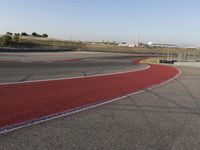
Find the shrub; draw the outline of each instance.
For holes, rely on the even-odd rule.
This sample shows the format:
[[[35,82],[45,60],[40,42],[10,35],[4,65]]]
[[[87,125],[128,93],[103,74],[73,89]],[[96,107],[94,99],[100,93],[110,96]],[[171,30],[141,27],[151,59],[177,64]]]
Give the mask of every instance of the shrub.
[[[43,34],[42,37],[44,38],[48,38],[48,35],[47,34]]]
[[[20,36],[20,33],[14,33],[14,35],[19,36]]]
[[[1,44],[2,46],[6,46],[10,44],[12,41],[12,37],[9,35],[6,35],[2,36],[1,40]]]
[[[6,35],[8,35],[12,36],[14,34],[10,32],[7,32]]]
[[[15,42],[19,42],[20,38],[20,36],[16,34],[13,36],[13,41]]]
[[[34,33],[33,31],[32,36],[37,37],[38,37],[38,35],[35,31]]]
[[[0,46],[2,46],[2,37],[0,37]]]
[[[29,35],[25,32],[23,32],[22,31],[21,36],[27,36]]]
[[[0,41],[2,46],[6,46],[10,45],[10,44],[12,41],[12,37],[9,35],[4,35],[2,36]]]

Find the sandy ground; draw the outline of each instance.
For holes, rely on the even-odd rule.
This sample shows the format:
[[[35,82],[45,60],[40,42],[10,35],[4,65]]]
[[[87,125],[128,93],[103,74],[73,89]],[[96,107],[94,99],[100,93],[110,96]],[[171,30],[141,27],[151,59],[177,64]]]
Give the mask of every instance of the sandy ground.
[[[182,71],[182,75],[174,81],[157,88],[132,96],[120,100],[116,102],[105,105],[69,116],[33,126],[21,129],[11,133],[0,135],[0,149],[5,150],[36,150],[34,149],[42,150],[49,149],[47,150],[61,149],[86,150],[103,149],[107,150],[116,149],[158,150],[198,150],[200,146],[200,129],[200,98],[200,70],[192,67],[179,67]]]

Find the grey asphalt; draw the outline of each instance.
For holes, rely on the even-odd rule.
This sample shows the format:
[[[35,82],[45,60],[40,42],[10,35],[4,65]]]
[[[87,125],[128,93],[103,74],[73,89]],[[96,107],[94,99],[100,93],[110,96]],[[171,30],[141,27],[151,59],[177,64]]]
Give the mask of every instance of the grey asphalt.
[[[154,89],[148,90],[142,93],[122,99],[118,101],[65,117],[29,127],[24,128],[7,134],[0,135],[0,150],[53,150],[57,149],[62,150],[112,150],[165,150],[199,150],[200,144],[200,91],[200,69],[189,67],[179,67],[182,71],[182,76],[171,82]]]
[[[15,53],[1,53],[0,51],[0,62],[3,61],[7,60],[12,61],[32,62],[33,61],[52,61],[63,60],[78,59],[95,58],[99,58],[114,57],[119,56],[117,57],[126,56],[130,56],[130,54],[124,54],[126,53],[120,54],[122,53],[112,53],[94,52],[84,52],[77,51],[73,52],[65,52],[47,53],[48,52],[43,53],[39,52],[33,53],[23,53],[19,52]]]
[[[19,62],[1,62],[0,65],[0,83],[15,82],[27,81],[38,80],[54,79],[71,77],[96,75],[98,74],[116,72],[129,70],[133,70],[145,67],[145,65],[136,64],[132,63],[132,59],[133,60],[140,57],[128,56],[109,56],[111,57],[107,57],[95,58],[89,59],[78,62],[74,62],[52,63],[40,63],[34,62],[30,63],[24,62],[23,63]]]

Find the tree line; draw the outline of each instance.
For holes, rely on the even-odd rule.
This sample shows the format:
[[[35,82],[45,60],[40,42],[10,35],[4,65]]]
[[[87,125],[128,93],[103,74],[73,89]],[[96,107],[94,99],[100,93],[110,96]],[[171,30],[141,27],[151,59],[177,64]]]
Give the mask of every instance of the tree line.
[[[30,35],[25,32],[20,33],[22,34],[18,33],[14,33],[8,32],[4,35],[2,36],[0,36],[0,46],[8,46],[14,43],[18,43],[20,40],[20,36],[31,36],[35,37],[48,38],[48,35],[46,34],[41,34],[43,35],[38,34],[35,32],[34,32]]]
[[[0,46],[8,46],[13,43],[19,42],[20,38],[20,37],[16,35],[12,36],[8,35],[4,35],[0,37]]]
[[[20,33],[22,34],[18,33],[15,33],[7,32],[6,35],[15,36],[31,36],[35,37],[48,38],[48,34],[42,33],[44,34],[39,34],[35,32],[31,33],[33,34],[28,34],[25,32]]]

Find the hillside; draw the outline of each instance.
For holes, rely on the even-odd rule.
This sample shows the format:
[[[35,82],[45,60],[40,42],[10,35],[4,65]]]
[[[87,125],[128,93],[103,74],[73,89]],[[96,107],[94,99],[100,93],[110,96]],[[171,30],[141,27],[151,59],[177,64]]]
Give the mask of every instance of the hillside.
[[[4,46],[4,47],[21,48],[34,48],[43,49],[41,48],[50,49],[66,49],[84,51],[88,51],[107,52],[126,53],[138,53],[157,54],[171,54],[190,53],[194,53],[198,55],[199,55],[200,51],[198,49],[194,49],[174,48],[170,48],[142,47],[133,47],[135,48],[127,47],[121,47],[116,44],[112,43],[107,43],[99,42],[95,43],[89,42],[73,41],[69,41],[61,40],[50,38],[43,38],[28,36],[20,36],[20,40],[16,42],[12,41],[8,46]]]

